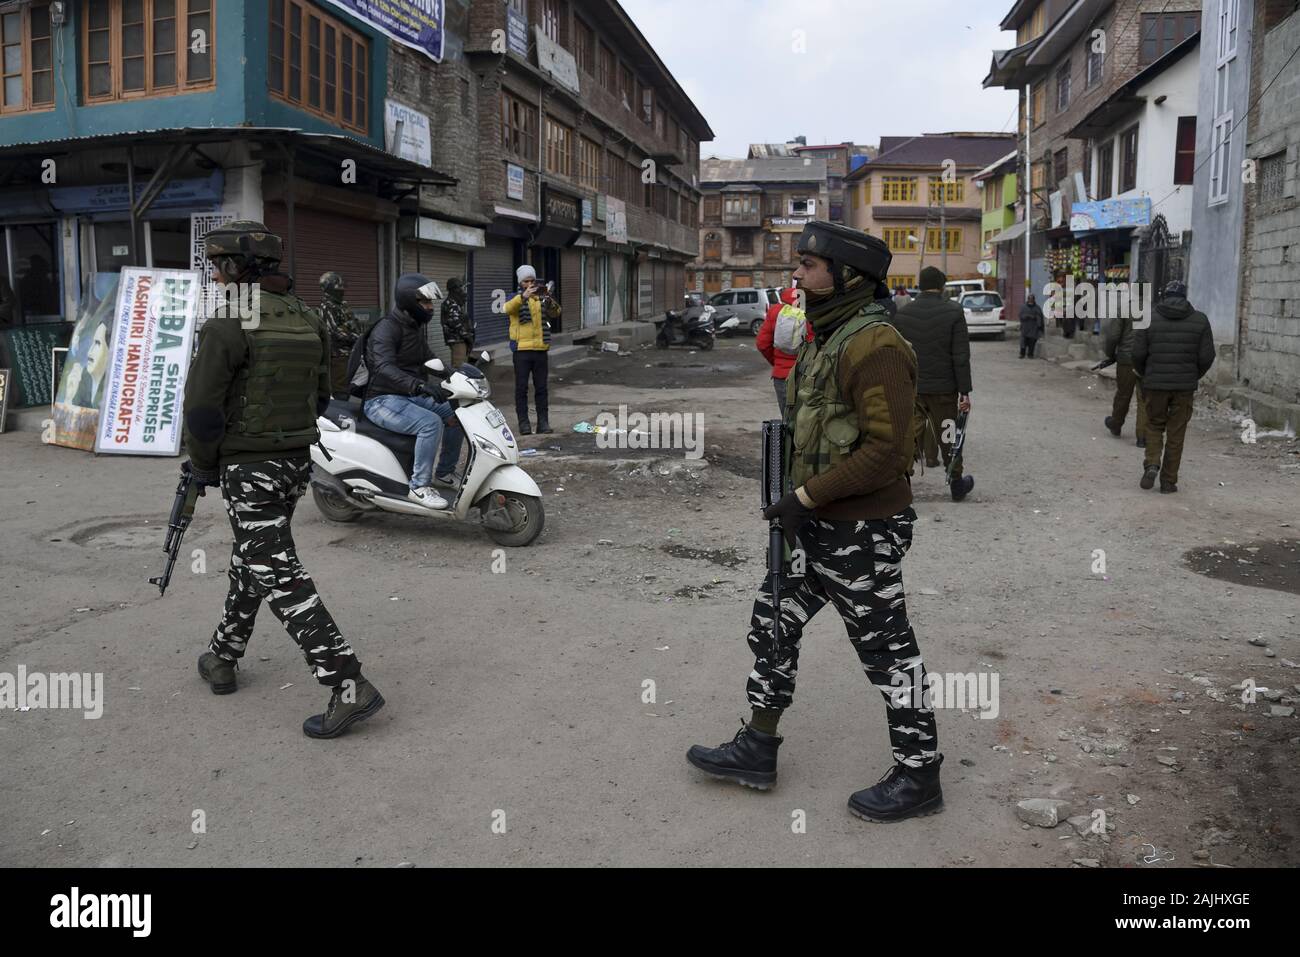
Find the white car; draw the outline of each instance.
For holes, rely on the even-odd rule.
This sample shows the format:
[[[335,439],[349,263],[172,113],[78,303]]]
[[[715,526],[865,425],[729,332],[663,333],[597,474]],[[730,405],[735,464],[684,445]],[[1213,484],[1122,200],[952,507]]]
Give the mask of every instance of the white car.
[[[1006,322],[1004,315],[1004,302],[997,292],[980,291],[982,292],[968,292],[962,295],[959,301],[964,311],[969,336],[994,335],[1001,339],[1005,338]]]

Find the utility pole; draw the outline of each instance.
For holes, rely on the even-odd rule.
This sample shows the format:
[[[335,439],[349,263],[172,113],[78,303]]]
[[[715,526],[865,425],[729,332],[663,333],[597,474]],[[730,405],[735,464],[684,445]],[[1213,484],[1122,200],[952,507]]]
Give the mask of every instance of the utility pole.
[[[940,239],[942,254],[941,267],[946,277],[948,272],[948,244],[946,234],[946,192],[947,182],[941,182],[940,195],[941,204],[940,213]]]
[[[1032,286],[1030,273],[1031,261],[1032,206],[1032,190],[1031,131],[1033,121],[1032,112],[1031,85],[1025,84],[1024,116],[1025,124],[1025,163],[1024,167],[1025,225],[1024,239],[1025,247],[1025,271],[1024,284],[1026,301]]]

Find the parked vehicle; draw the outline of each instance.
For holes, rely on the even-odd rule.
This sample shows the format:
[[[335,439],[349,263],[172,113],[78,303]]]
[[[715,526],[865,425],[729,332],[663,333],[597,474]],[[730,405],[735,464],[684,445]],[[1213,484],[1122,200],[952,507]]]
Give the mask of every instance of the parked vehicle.
[[[473,363],[449,370],[437,357],[425,364],[456,403],[456,419],[466,435],[469,456],[463,475],[458,476],[454,499],[449,508],[436,510],[408,499],[416,437],[385,430],[369,421],[361,410],[339,400],[332,401],[325,415],[316,420],[322,437],[311,450],[313,499],[325,518],[337,522],[353,522],[366,512],[379,510],[448,521],[467,521],[473,508],[492,540],[504,546],[527,546],[542,532],[544,517],[541,493],[535,481],[519,466],[517,442],[500,410],[489,401],[490,385],[480,366],[490,365],[490,355],[484,351]]]
[[[969,336],[974,337],[980,335],[994,335],[1003,340],[1007,324],[1004,317],[1004,304],[1000,295],[995,292],[979,291],[981,292],[968,292],[961,296],[960,303],[964,311]]]
[[[944,298],[960,300],[963,295],[969,292],[980,292],[985,291],[985,284],[983,280],[954,280],[946,283],[944,289]]]
[[[660,349],[666,349],[672,346],[687,346],[704,350],[713,349],[715,333],[713,321],[714,309],[713,305],[706,305],[698,312],[691,310],[683,312],[668,310],[664,319],[655,321],[657,331],[656,346]]]
[[[734,331],[746,330],[752,335],[757,336],[770,304],[765,290],[756,288],[725,289],[711,298],[710,303],[715,309],[714,323],[722,334],[727,335]],[[734,324],[726,321],[733,316],[738,320]]]

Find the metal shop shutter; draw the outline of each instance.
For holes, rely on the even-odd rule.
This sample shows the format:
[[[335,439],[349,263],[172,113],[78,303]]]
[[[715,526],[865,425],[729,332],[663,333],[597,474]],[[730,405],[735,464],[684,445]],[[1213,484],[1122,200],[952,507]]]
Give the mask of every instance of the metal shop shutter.
[[[668,285],[668,265],[661,261],[654,261],[654,301],[653,312],[656,316],[662,314],[669,308]]]
[[[503,313],[493,313],[492,308],[494,291],[499,290],[503,291],[507,300],[515,295],[517,285],[515,279],[515,241],[490,236],[484,249],[475,252],[472,262],[472,301],[478,341],[484,344],[503,341],[508,338],[508,317]]]
[[[436,282],[446,295],[448,280],[453,277],[465,279],[467,272],[467,259],[464,251],[422,243],[407,241],[402,243],[401,273],[419,273]],[[449,365],[451,358],[450,348],[446,344],[441,325],[439,306],[434,319],[426,328],[426,339],[432,352]]]
[[[581,327],[583,295],[582,284],[582,250],[575,248],[565,248],[561,255],[561,277],[557,294],[562,308],[561,329],[569,331],[576,331]]]
[[[314,307],[322,301],[318,278],[326,271],[338,271],[346,282],[346,298],[354,310],[367,312],[376,318],[380,313],[379,239],[376,223],[308,207],[296,205],[295,212],[296,273],[294,277],[294,292]],[[288,243],[288,210],[282,202],[265,203],[266,226]],[[288,270],[288,248],[283,269]]]

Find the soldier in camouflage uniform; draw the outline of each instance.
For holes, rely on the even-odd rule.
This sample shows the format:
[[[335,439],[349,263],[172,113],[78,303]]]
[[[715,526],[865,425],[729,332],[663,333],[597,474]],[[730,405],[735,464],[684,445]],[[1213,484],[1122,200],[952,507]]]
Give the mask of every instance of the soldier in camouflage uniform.
[[[756,660],[746,688],[753,715],[732,741],[713,748],[697,745],[688,750],[689,763],[717,777],[762,790],[776,782],[777,722],[792,702],[803,626],[829,601],[839,611],[866,675],[883,695],[894,764],[880,782],[849,797],[850,812],[869,821],[892,821],[942,810],[936,724],[921,654],[907,614],[900,563],[911,546],[914,518],[909,476],[914,443],[912,425],[918,367],[913,349],[892,325],[876,293],[892,259],[885,244],[847,227],[821,222],[807,226],[799,244],[800,265],[795,277],[806,294],[814,339],[802,345],[787,385],[788,493],[763,513],[768,520],[779,519],[789,544],[802,554],[805,573],[780,595],[780,641],[773,636],[776,605],[767,578],[753,606],[748,642]]]
[[[325,323],[331,342],[330,367],[330,376],[333,393],[336,397],[346,399],[349,394],[346,372],[352,347],[363,331],[361,324],[344,298],[345,284],[342,276],[335,271],[323,273],[319,281],[323,296],[319,312]]]
[[[229,572],[229,591],[221,621],[197,667],[215,695],[236,692],[237,663],[246,651],[263,598],[301,649],[315,678],[333,691],[325,712],[308,718],[302,729],[311,738],[332,738],[379,710],[385,699],[362,675],[359,660],[325,607],[297,556],[290,525],[295,505],[308,486],[311,470],[309,447],[320,439],[314,419],[329,403],[329,339],[321,319],[290,292],[292,281],[278,272],[282,243],[259,222],[237,221],[208,234],[204,242],[215,282],[258,284],[260,308],[256,323],[243,324],[233,311],[219,313],[205,323],[186,385],[184,410],[188,468],[199,484],[221,488],[234,536]]]
[[[451,351],[453,367],[464,364],[474,347],[475,333],[475,324],[467,308],[466,286],[461,279],[454,277],[447,281],[448,296],[443,302],[441,309],[441,321],[445,341]]]

